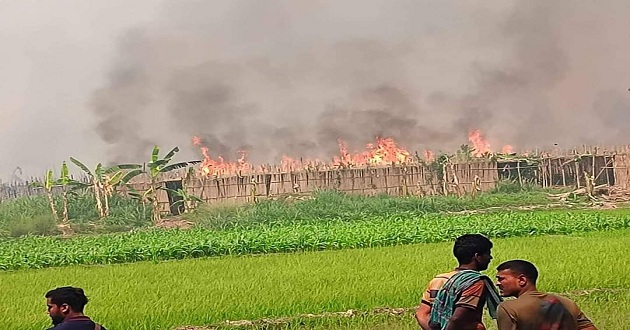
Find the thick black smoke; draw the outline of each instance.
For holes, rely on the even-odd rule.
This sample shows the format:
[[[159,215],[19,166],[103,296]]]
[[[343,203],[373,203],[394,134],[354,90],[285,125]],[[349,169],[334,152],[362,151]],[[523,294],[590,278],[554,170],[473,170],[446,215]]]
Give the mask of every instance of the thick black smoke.
[[[337,139],[346,140],[352,150],[359,150],[377,136],[390,136],[409,149],[453,149],[466,142],[468,130],[479,127],[487,134],[494,149],[508,143],[519,147],[629,142],[623,132],[629,128],[628,78],[609,61],[617,46],[628,52],[628,39],[614,27],[622,26],[629,7],[624,1],[575,5],[570,1],[530,1],[466,3],[458,1],[429,2],[419,1],[316,1],[304,3],[289,0],[269,2],[170,2],[159,22],[130,31],[121,37],[118,55],[113,64],[108,84],[95,93],[91,103],[98,118],[97,133],[111,146],[111,161],[137,161],[144,157],[153,144],[183,146],[190,158],[198,152],[190,143],[191,136],[200,136],[212,155],[234,160],[238,150],[247,150],[253,162],[275,162],[282,156],[328,157],[337,151]],[[606,44],[600,38],[622,42]]]

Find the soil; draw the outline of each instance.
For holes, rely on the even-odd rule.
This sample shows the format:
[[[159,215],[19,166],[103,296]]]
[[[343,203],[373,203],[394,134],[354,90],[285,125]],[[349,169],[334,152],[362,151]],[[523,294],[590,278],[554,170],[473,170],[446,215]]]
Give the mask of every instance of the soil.
[[[167,218],[169,219],[164,219],[158,224],[155,227],[162,229],[187,229],[191,228],[194,224],[192,222],[188,221],[178,218]]]

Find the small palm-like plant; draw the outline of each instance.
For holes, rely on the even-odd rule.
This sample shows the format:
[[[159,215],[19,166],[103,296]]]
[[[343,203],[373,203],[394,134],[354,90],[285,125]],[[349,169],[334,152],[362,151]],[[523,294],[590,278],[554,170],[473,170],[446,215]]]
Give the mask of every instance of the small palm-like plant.
[[[98,163],[92,172],[84,163],[72,157],[69,159],[84,172],[89,178],[89,183],[83,185],[84,188],[92,189],[94,194],[97,210],[101,218],[105,217],[109,215],[109,199],[115,190],[116,186],[126,183],[124,180],[125,176],[125,170],[130,170],[137,169],[140,165],[130,164],[123,164],[105,167],[100,163]]]
[[[136,176],[144,174],[148,175],[150,182],[150,187],[147,191],[147,198],[149,198],[153,207],[153,223],[158,225],[161,221],[161,215],[157,193],[161,189],[167,189],[158,185],[158,180],[160,175],[174,170],[187,167],[194,164],[200,163],[200,161],[193,161],[174,163],[170,163],[175,154],[179,152],[179,148],[176,147],[169,151],[164,158],[159,158],[159,148],[156,144],[152,151],[150,162],[139,165],[133,165],[135,168],[125,174],[121,180],[126,183]]]

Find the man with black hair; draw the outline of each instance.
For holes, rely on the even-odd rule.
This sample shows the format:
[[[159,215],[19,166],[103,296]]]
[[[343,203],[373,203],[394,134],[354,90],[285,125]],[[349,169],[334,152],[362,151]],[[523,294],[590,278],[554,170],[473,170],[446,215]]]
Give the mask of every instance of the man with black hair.
[[[84,307],[88,302],[88,298],[85,295],[83,289],[72,287],[60,287],[49,291],[45,295],[47,301],[48,313],[53,323],[53,327],[47,330],[106,330],[104,327],[94,322],[83,313]]]
[[[532,263],[524,260],[509,260],[497,266],[497,284],[503,297],[516,297],[517,299],[502,302],[499,306],[497,320],[499,330],[541,330],[545,329],[564,330],[598,330],[574,302],[567,298],[538,291],[536,287],[538,276],[538,271]]]
[[[486,329],[482,322],[483,306],[487,305],[491,316],[495,317],[496,307],[501,300],[490,278],[479,273],[487,268],[492,259],[491,250],[494,244],[486,237],[479,234],[466,234],[457,238],[453,247],[453,253],[459,264],[453,271],[437,275],[431,280],[423,294],[421,304],[416,313],[416,318],[422,330],[450,330],[454,329],[463,330],[471,329],[476,330]]]

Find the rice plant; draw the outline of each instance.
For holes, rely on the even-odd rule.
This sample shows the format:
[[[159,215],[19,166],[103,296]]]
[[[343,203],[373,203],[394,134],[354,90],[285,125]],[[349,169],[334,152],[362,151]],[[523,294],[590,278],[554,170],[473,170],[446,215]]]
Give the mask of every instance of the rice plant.
[[[44,292],[57,286],[72,285],[83,287],[91,300],[85,312],[111,329],[167,330],[187,325],[210,325],[232,320],[290,317],[302,314],[346,311],[350,309],[364,311],[385,306],[411,308],[419,304],[421,292],[432,276],[454,267],[455,261],[452,255],[452,242],[438,243],[310,253],[276,254],[251,257],[208,258],[156,263],[148,262],[110,266],[83,266],[4,272],[0,272],[0,308],[4,313],[0,321],[0,329],[18,330],[43,329],[51,323],[45,312]],[[630,275],[625,267],[630,261],[627,248],[630,243],[630,230],[621,230],[566,236],[552,236],[494,239],[493,260],[487,273],[492,277],[494,267],[507,259],[524,258],[535,263],[541,271],[539,282],[541,290],[563,293],[577,299],[581,307],[600,329],[625,329],[630,308]],[[387,318],[349,319],[334,318],[298,320],[289,328],[346,329],[412,329],[417,326],[411,315]],[[220,329],[255,329],[251,327],[223,327]],[[284,329],[281,324],[273,329]]]

